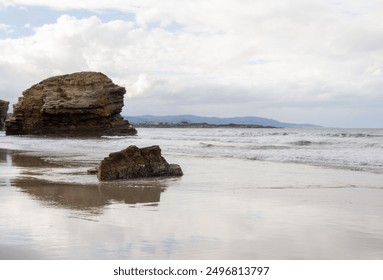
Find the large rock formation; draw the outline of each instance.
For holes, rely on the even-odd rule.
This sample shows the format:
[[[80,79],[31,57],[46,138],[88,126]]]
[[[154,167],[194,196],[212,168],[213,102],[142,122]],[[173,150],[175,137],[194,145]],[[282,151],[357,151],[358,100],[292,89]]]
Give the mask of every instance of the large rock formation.
[[[106,158],[102,160],[98,168],[98,173],[97,175],[99,180],[104,181],[122,179],[163,176],[182,176],[183,174],[181,167],[175,164],[169,164],[161,155],[161,150],[159,146],[153,146],[142,148],[141,149],[135,146],[129,146],[129,147],[119,152],[112,153]]]
[[[52,77],[42,81],[23,92],[23,96],[19,99],[18,103],[14,105],[13,115],[10,119],[6,121],[6,135],[46,135],[69,136],[88,136],[111,135],[132,135],[137,133],[130,123],[122,118],[120,114],[123,106],[123,99],[126,89],[115,84],[105,74],[94,72],[80,72],[66,75]]]
[[[8,110],[9,102],[2,100],[0,100],[0,130],[1,132],[4,128],[4,126],[7,115]]]

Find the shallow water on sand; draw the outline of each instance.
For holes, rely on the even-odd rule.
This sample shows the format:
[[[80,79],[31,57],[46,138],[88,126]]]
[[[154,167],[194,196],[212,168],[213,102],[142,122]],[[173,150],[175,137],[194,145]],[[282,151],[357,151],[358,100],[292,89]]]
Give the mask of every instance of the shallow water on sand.
[[[38,153],[43,159],[34,153],[6,150],[0,150],[0,259],[383,259],[383,174],[309,166],[304,164],[280,163],[232,158],[202,157],[172,153],[164,155],[169,162],[181,164],[185,175],[180,178],[122,181],[107,183],[99,183],[94,175],[86,175],[86,169],[98,162],[98,157],[86,161],[48,151]]]

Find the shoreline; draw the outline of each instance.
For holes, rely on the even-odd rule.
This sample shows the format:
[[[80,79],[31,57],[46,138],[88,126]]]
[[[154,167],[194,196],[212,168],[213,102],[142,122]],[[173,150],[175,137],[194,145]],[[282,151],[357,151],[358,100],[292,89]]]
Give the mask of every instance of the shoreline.
[[[68,184],[75,183],[84,185],[89,184],[104,184],[116,182],[149,182],[170,179],[177,179],[177,177],[152,177],[135,179],[108,181],[99,181],[96,175],[87,171],[98,165],[103,158],[86,161],[79,161],[72,157],[72,153],[57,153],[50,151],[38,151],[28,150],[6,149],[0,148],[0,162],[8,156],[12,157],[12,162],[7,164],[12,165],[17,169],[24,169],[23,173],[24,177],[38,178],[42,175],[53,172],[51,170],[62,171],[62,175],[68,175],[66,179],[70,177],[75,177],[74,181],[69,180]],[[319,174],[323,175],[327,174],[331,177],[340,172],[343,179],[351,179],[342,185],[355,186],[352,183],[356,178],[358,183],[364,183],[366,187],[369,183],[373,187],[383,189],[383,187],[375,178],[383,178],[383,174],[366,170],[352,169],[344,167],[326,166],[297,162],[284,162],[263,160],[244,158],[220,157],[202,156],[191,155],[166,154],[165,157],[171,162],[176,162],[180,161],[187,166],[188,159],[195,161],[215,161],[219,162],[224,161],[233,162],[232,165],[237,166],[246,163],[257,166],[269,166],[276,172],[283,170],[283,175],[287,175],[287,170],[307,170],[311,173],[319,172]],[[46,181],[61,183],[66,183],[54,178],[55,172],[51,178]],[[368,180],[369,176],[373,179]]]

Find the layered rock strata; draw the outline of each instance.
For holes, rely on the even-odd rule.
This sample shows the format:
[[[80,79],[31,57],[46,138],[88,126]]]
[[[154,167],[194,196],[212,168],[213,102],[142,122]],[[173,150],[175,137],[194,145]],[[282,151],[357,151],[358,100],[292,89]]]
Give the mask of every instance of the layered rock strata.
[[[139,148],[136,146],[129,146],[129,147],[119,152],[112,153],[101,162],[98,168],[98,172],[97,176],[100,181],[106,181],[122,179],[141,178],[163,176],[182,176],[183,174],[181,167],[176,164],[169,164],[161,154],[161,150],[159,146],[152,146],[143,148]]]
[[[6,121],[6,135],[44,135],[67,136],[89,136],[112,135],[133,135],[137,133],[134,127],[127,121],[122,118],[120,114],[124,104],[123,99],[126,89],[113,83],[112,80],[102,73],[94,72],[79,72],[71,74],[53,77],[46,79],[24,91],[17,104],[15,104],[12,117]]]
[[[0,130],[1,132],[4,128],[5,121],[7,117],[8,108],[9,106],[9,102],[2,100],[0,100]]]

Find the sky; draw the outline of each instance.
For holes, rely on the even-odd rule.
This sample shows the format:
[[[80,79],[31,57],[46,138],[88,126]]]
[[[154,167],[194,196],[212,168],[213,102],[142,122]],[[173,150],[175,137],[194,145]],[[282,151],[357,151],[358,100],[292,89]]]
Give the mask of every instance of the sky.
[[[146,0],[0,0],[0,98],[15,104],[24,90],[50,76],[82,71],[98,71],[107,75],[117,84],[126,88],[124,115],[166,115],[189,114],[220,117],[255,116],[270,118],[285,122],[308,123],[332,127],[383,127],[383,0]]]

